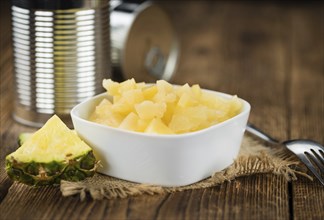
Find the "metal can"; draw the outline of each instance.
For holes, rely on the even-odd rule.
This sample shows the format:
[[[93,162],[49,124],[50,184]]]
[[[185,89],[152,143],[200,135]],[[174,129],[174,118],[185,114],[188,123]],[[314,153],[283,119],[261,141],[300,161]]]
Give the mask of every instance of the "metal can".
[[[17,121],[30,126],[40,127],[54,114],[59,115],[64,121],[70,122],[70,111],[72,107],[85,99],[103,91],[101,79],[110,77],[111,70],[110,57],[109,2],[105,0],[72,0],[12,0],[11,8],[12,20],[12,42],[13,42],[15,94],[14,117]]]
[[[113,73],[117,75],[116,78],[125,79],[133,78],[138,81],[153,82],[159,79],[170,80],[176,71],[179,55],[179,44],[173,27],[167,13],[159,6],[155,3],[147,1],[142,3],[124,2],[115,3],[111,8],[110,22],[111,34],[111,56]]]

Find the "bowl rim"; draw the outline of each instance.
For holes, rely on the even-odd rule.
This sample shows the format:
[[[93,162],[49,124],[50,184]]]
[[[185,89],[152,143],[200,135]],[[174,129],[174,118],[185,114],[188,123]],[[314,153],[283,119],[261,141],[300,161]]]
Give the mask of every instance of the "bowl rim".
[[[92,102],[98,99],[106,97],[111,97],[107,92],[103,92],[87,99],[76,105],[71,109],[70,113],[72,120],[74,126],[74,119],[79,120],[84,123],[89,123],[89,126],[94,126],[102,129],[115,131],[116,132],[124,133],[128,135],[133,135],[154,138],[179,138],[198,135],[205,132],[222,127],[241,117],[246,114],[250,114],[251,107],[250,103],[243,99],[239,97],[237,98],[243,103],[243,107],[242,111],[238,114],[224,121],[202,129],[196,131],[179,134],[156,134],[140,132],[133,131],[110,126],[97,123],[86,119],[82,117],[77,113],[80,108],[88,102]],[[217,91],[206,89],[201,89],[202,91],[219,95],[226,98],[230,98],[234,96],[229,94]]]

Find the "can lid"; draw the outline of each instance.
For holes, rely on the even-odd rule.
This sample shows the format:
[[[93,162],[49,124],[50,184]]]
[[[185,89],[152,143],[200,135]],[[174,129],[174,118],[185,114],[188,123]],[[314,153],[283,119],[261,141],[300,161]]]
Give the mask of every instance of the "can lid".
[[[140,5],[134,12],[134,18],[126,37],[123,49],[121,52],[121,66],[124,78],[134,78],[138,81],[153,82],[159,79],[170,80],[175,72],[179,55],[179,46],[174,29],[168,16],[165,11],[157,5],[149,2],[147,2]]]

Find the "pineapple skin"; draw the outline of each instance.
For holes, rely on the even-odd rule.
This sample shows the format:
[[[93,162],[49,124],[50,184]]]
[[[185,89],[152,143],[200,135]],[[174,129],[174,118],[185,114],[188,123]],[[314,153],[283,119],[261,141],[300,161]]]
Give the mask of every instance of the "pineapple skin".
[[[11,154],[6,157],[6,171],[8,175],[12,180],[27,184],[28,185],[39,186],[48,185],[59,184],[61,180],[74,181],[79,181],[89,177],[93,176],[96,170],[97,162],[93,154],[92,150],[83,155],[74,158],[70,158],[64,161],[54,161],[47,163],[40,163],[36,161],[25,162],[21,162]]]

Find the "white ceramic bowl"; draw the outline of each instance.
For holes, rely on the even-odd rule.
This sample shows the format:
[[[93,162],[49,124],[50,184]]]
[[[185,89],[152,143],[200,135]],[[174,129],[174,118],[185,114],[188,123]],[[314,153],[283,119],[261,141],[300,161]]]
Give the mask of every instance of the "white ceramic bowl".
[[[238,154],[248,118],[250,110],[249,103],[241,99],[243,103],[243,109],[241,113],[234,117],[218,124],[202,130],[190,133],[175,135],[154,135],[129,131],[98,124],[87,120],[97,104],[108,95],[105,93],[96,96],[81,103],[74,107],[71,112],[72,121],[75,129],[81,138],[92,147],[96,158],[101,161],[98,172],[122,179],[135,182],[167,186],[181,186],[191,184],[204,179],[210,176],[215,172],[220,171],[232,164]],[[223,93],[215,92],[208,90],[203,91],[215,93],[224,97],[232,97]]]

